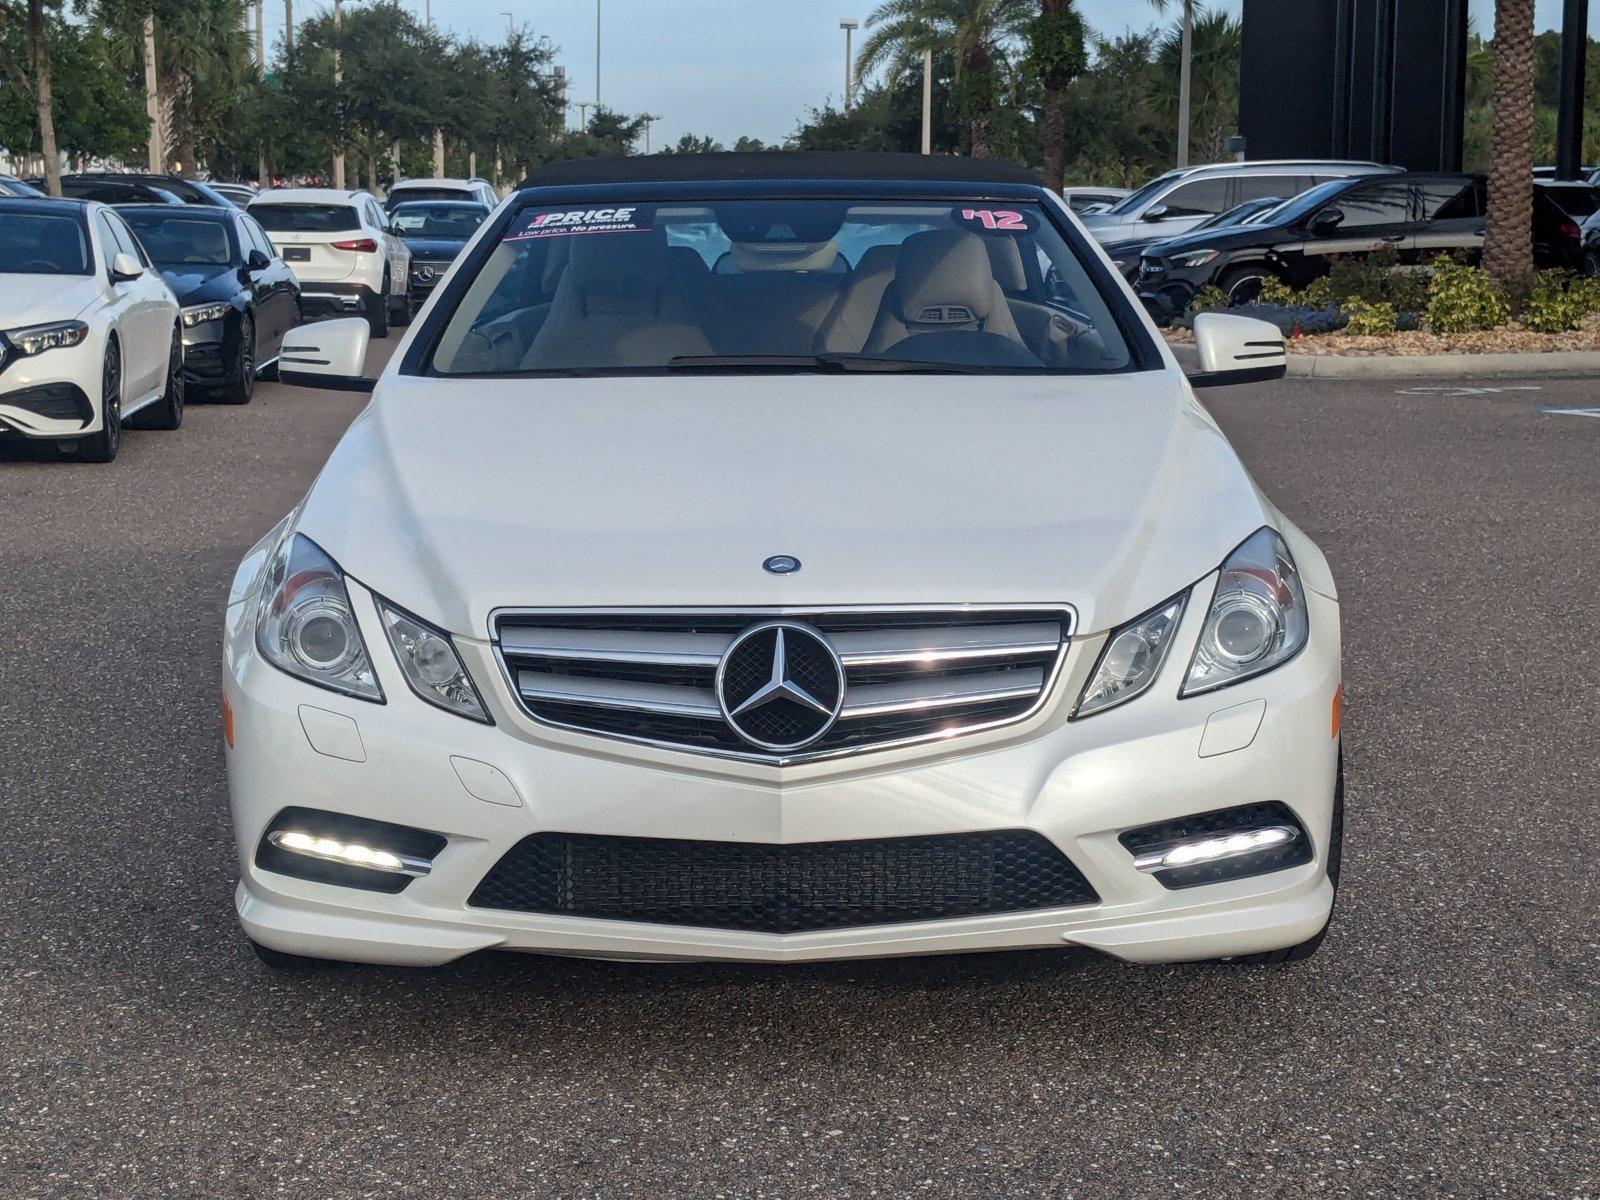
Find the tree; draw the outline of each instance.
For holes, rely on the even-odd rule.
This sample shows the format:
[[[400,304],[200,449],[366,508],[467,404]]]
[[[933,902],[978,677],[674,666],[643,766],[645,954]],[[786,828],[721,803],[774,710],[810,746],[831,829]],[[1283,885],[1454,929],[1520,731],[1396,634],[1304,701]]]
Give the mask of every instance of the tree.
[[[8,2],[0,7],[0,16],[4,21],[5,68],[12,79],[23,82],[27,89],[33,127],[37,131],[47,190],[51,196],[60,196],[60,159],[56,133],[50,29],[51,15],[44,0],[27,0],[24,22],[24,48],[20,59],[11,36],[17,15],[14,5]],[[24,144],[33,142],[30,136]]]
[[[81,156],[120,158],[137,154],[145,133],[141,103],[125,78],[107,67],[109,55],[103,31],[92,25],[85,28],[49,11],[45,12],[45,53],[48,61],[53,132],[58,151],[69,158]],[[12,13],[0,5],[0,61],[5,67],[5,80],[0,86],[0,143],[9,148],[14,158],[29,154],[50,160],[43,147],[33,71],[20,65],[32,61],[28,24],[8,19]]]
[[[1493,108],[1486,231],[1482,261],[1487,272],[1502,286],[1532,273],[1532,190],[1530,181],[1533,164],[1534,108],[1534,0],[1495,0]]]
[[[1168,137],[1156,118],[1151,96],[1157,38],[1154,32],[1128,32],[1114,39],[1093,41],[1094,57],[1088,69],[1068,86],[1066,101],[1067,127],[1072,130],[1077,144],[1067,170],[1070,177],[1092,183],[1134,186],[1160,171],[1169,160]]]
[[[1240,23],[1223,12],[1201,12],[1192,29],[1189,52],[1189,104],[1184,104],[1183,44],[1180,30],[1169,31],[1159,44],[1151,94],[1157,112],[1178,124],[1188,116],[1188,136],[1180,135],[1180,146],[1197,145],[1199,161],[1218,161],[1224,156],[1226,135],[1237,126],[1242,36]]]
[[[968,133],[969,152],[976,157],[988,157],[991,151],[991,127],[1000,103],[1002,75],[1008,64],[1008,53],[1028,30],[1037,0],[885,0],[867,19],[868,34],[856,61],[857,78],[864,78],[882,66],[893,79],[920,72],[921,56],[927,51],[953,50],[956,58],[956,84]]]
[[[1177,124],[1178,132],[1176,156],[1176,166],[1188,166],[1189,156],[1191,82],[1192,57],[1191,50],[1195,11],[1193,0],[1182,0],[1182,13],[1179,30],[1179,78],[1177,98]],[[1157,12],[1166,13],[1170,0],[1149,0]]]
[[[1028,27],[1027,71],[1040,80],[1043,91],[1041,110],[1044,174],[1046,182],[1053,187],[1060,187],[1063,181],[1066,161],[1066,122],[1067,88],[1088,66],[1082,17],[1069,0],[1040,0],[1039,11]]]
[[[724,147],[709,136],[698,136],[691,133],[684,133],[674,145],[664,147],[658,152],[664,154],[712,153],[724,151]]]

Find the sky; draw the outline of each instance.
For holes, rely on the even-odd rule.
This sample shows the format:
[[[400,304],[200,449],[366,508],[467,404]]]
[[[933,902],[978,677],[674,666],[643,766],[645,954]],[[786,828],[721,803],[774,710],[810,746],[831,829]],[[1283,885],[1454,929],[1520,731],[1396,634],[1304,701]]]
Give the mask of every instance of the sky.
[[[660,114],[651,134],[655,148],[690,131],[731,145],[741,134],[777,142],[790,134],[807,109],[841,97],[844,84],[844,35],[837,24],[842,16],[865,20],[878,0],[431,0],[434,22],[456,34],[493,42],[505,37],[508,10],[519,24],[551,39],[568,74],[570,100],[592,100],[595,90],[595,14],[597,1],[602,9],[601,97],[606,106],[627,112]],[[1076,0],[1090,28],[1106,34],[1147,27],[1162,20],[1148,0]],[[269,43],[276,46],[283,33],[284,0],[264,0]],[[1536,0],[1536,28],[1559,27],[1561,0]],[[1469,0],[1475,27],[1487,33],[1492,27],[1492,0]],[[329,9],[331,0],[293,0],[296,19]],[[1215,0],[1213,6],[1238,15],[1241,0]],[[1600,4],[1591,13],[1591,35],[1600,35]],[[421,17],[428,0],[401,0]]]

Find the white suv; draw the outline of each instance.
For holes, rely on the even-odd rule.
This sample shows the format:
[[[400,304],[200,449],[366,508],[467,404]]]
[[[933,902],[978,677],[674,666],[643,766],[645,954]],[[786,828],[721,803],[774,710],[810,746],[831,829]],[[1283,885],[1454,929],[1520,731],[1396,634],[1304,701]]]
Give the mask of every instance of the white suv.
[[[374,198],[366,192],[308,188],[268,190],[252,200],[247,209],[265,231],[301,285],[302,304],[307,311],[363,312],[367,317],[373,337],[386,337],[390,324],[405,325],[411,316],[408,294],[411,253],[404,240],[393,232],[388,216]]]
[[[1139,962],[1224,957],[1285,961],[1315,950],[1332,910],[1341,843],[1339,601],[1325,557],[1257,488],[1191,387],[1281,377],[1285,343],[1270,324],[1204,313],[1194,329],[1202,374],[1189,377],[1060,199],[1027,172],[985,159],[762,153],[561,164],[540,171],[480,229],[376,382],[359,378],[367,327],[355,319],[297,329],[280,361],[286,382],[375,390],[303,500],[242,562],[227,604],[223,704],[243,928],[269,964],[324,958],[434,965],[491,947],[610,958],[802,960],[1076,945]]]
[[[499,204],[499,198],[491,185],[481,178],[464,179],[446,178],[413,178],[399,181],[392,185],[385,198],[384,208],[391,213],[399,203],[420,200],[468,200],[481,203],[492,210]]]

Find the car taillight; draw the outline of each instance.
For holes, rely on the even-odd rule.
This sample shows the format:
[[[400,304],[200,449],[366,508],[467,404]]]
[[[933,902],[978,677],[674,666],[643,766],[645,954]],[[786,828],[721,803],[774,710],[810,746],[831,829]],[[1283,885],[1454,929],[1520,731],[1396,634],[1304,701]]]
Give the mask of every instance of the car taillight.
[[[377,243],[371,239],[350,240],[336,241],[331,244],[333,248],[347,251],[362,252],[375,252],[378,248]]]
[[[1566,220],[1560,224],[1559,229],[1563,236],[1576,239],[1581,236],[1581,231],[1579,226],[1572,220]]]

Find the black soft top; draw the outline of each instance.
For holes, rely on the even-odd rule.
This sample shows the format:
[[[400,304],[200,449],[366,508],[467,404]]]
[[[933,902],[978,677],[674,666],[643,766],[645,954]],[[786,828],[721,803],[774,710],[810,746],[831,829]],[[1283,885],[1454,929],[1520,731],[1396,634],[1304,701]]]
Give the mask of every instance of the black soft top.
[[[854,153],[794,151],[669,154],[574,160],[550,164],[533,170],[518,188],[649,183],[713,182],[783,180],[810,181],[913,181],[1044,186],[1037,173],[1002,160],[900,153]]]

